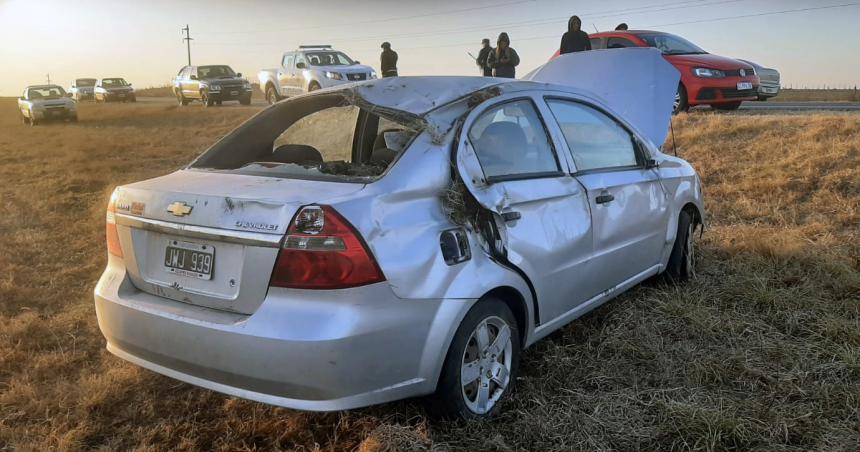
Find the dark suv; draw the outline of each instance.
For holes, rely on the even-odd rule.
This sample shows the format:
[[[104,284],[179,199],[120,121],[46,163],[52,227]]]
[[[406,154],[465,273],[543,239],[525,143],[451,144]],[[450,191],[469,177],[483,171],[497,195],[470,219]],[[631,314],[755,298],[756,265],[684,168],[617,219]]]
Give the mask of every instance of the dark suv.
[[[173,83],[174,93],[179,103],[184,106],[193,100],[200,100],[204,106],[220,105],[225,101],[238,101],[243,105],[249,105],[251,101],[252,89],[250,82],[242,78],[242,73],[235,73],[228,65],[210,65],[208,66],[186,66],[181,69],[175,78]]]

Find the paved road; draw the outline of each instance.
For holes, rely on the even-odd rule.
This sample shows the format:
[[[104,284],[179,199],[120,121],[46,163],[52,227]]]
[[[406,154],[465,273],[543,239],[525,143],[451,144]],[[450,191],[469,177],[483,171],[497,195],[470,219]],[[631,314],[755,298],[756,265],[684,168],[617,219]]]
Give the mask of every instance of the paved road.
[[[745,102],[738,111],[743,112],[762,114],[774,113],[807,112],[817,111],[846,112],[860,113],[860,102],[772,102]],[[138,102],[151,103],[176,103],[175,98],[169,97],[138,97]],[[266,102],[262,99],[254,99],[251,106],[265,106]],[[710,107],[703,106],[694,108],[690,111],[711,111]],[[224,106],[238,106],[238,102],[229,102]],[[191,106],[201,107],[200,102],[193,102]]]

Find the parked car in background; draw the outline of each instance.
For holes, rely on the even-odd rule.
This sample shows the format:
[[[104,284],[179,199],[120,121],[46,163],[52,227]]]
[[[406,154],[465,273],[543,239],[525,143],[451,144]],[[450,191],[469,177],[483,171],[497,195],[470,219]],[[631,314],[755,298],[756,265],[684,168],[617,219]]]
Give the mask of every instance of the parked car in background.
[[[78,121],[77,106],[75,101],[69,97],[63,88],[57,85],[33,85],[27,87],[18,101],[18,107],[23,123],[34,126],[45,121],[56,120],[68,120],[74,122]]]
[[[80,78],[75,80],[71,87],[69,92],[75,100],[79,102],[83,100],[94,100],[94,90],[97,80],[94,78]]]
[[[94,97],[96,102],[109,102],[113,101],[122,102],[136,102],[136,96],[132,85],[122,78],[104,78],[97,81],[94,91]]]
[[[359,64],[342,52],[333,50],[331,46],[323,45],[315,46],[300,46],[298,50],[284,53],[279,67],[275,69],[266,69],[261,71],[258,76],[260,84],[260,88],[264,93],[268,103],[272,104],[283,98],[356,81],[362,81],[376,78],[376,71],[369,66]]]
[[[659,49],[667,60],[681,73],[681,80],[678,87],[675,100],[675,112],[683,112],[696,105],[708,105],[717,110],[734,110],[740,107],[743,101],[756,100],[758,95],[759,81],[754,69],[750,64],[734,59],[711,54],[683,38],[669,33],[641,30],[603,32],[590,34],[593,49],[613,49],[635,47],[650,47]]]
[[[701,183],[690,163],[659,151],[668,131],[678,74],[656,50],[639,49],[597,54],[611,69],[588,81],[568,77],[584,64],[580,54],[566,55],[530,75],[531,81],[475,77],[404,77],[379,80],[297,96],[261,111],[182,169],[168,175],[117,187],[107,207],[107,266],[94,292],[98,322],[111,352],[128,361],[179,380],[240,397],[303,410],[333,411],[435,393],[434,406],[442,412],[473,419],[492,415],[517,379],[520,351],[647,278],[661,273],[680,283],[695,273],[694,233],[704,218]],[[635,78],[616,68],[633,68]]]
[[[781,89],[780,80],[780,74],[777,69],[767,68],[753,62],[739,58],[739,60],[754,67],[756,73],[759,77],[760,81],[758,92],[758,101],[764,101],[778,95]]]
[[[193,100],[200,100],[204,106],[220,105],[226,101],[237,101],[243,105],[251,104],[252,87],[249,81],[243,79],[241,73],[235,73],[231,67],[226,65],[208,65],[206,66],[186,66],[181,69],[173,81],[173,90],[179,104],[184,106]]]

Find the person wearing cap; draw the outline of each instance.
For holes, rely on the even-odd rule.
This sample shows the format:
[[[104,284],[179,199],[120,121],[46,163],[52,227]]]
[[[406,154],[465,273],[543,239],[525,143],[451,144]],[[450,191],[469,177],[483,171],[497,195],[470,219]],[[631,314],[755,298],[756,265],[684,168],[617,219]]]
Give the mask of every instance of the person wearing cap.
[[[391,44],[388,42],[384,42],[381,46],[383,50],[381,54],[381,73],[383,78],[394,77],[398,76],[397,64],[398,56],[396,52],[391,49]]]
[[[592,48],[588,34],[581,29],[581,19],[577,16],[572,16],[569,21],[568,26],[568,31],[563,34],[560,46],[560,54],[564,54],[589,50],[592,50]]]
[[[516,78],[516,67],[520,62],[520,58],[514,49],[510,47],[510,39],[507,33],[503,32],[498,37],[496,50],[489,53],[488,64],[493,70],[493,76],[503,78]]]
[[[490,54],[494,50],[490,44],[490,40],[485,37],[482,41],[482,47],[480,51],[476,60],[477,65],[478,65],[483,76],[492,76],[492,68],[488,65],[488,61]]]
[[[628,25],[625,23],[620,23],[615,29],[615,31],[627,31],[628,29]]]

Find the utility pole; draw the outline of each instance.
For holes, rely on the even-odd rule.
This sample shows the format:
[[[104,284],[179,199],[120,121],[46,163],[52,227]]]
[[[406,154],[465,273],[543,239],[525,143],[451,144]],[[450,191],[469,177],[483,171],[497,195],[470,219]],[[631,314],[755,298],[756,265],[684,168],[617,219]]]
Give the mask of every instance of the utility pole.
[[[185,36],[183,37],[183,41],[185,41],[187,45],[188,65],[189,67],[191,64],[190,41],[194,38],[190,38],[190,29],[188,25],[185,25],[187,26],[181,30],[185,33]]]
[[[47,75],[46,73],[47,83],[47,84],[51,84],[50,76],[49,72]]]

